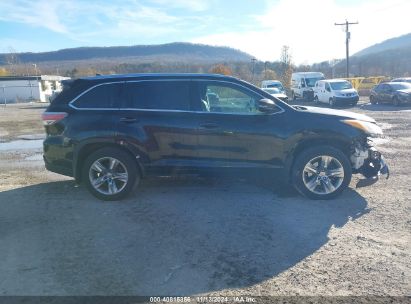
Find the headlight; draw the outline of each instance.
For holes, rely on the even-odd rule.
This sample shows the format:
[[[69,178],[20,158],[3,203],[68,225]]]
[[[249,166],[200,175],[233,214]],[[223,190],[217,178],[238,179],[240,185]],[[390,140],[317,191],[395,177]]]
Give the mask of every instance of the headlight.
[[[335,92],[335,96],[343,96],[345,95],[339,92]]]
[[[381,128],[374,123],[358,120],[342,120],[343,123],[350,125],[367,133],[371,135],[376,135],[374,136],[382,135],[383,133]]]

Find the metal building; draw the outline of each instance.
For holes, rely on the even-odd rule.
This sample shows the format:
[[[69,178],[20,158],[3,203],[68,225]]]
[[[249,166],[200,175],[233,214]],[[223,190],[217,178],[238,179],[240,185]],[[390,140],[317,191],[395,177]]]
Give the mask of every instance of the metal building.
[[[54,75],[43,75],[39,76],[8,76],[0,77],[0,104],[33,101],[48,102],[50,97],[57,92],[61,91],[62,89],[61,81],[70,78]]]

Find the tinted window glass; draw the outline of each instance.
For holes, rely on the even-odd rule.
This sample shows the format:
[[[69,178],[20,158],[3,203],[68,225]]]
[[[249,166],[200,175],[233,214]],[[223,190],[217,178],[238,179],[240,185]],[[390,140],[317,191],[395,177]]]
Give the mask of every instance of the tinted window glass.
[[[81,96],[73,103],[75,107],[84,108],[119,108],[121,103],[122,95],[122,83],[116,83],[114,84],[108,84],[100,85],[92,89]]]
[[[381,90],[388,91],[386,90],[390,90],[390,86],[386,84],[384,84],[381,86]]]
[[[411,84],[405,83],[394,83],[396,84],[391,84],[391,87],[395,90],[411,89]]]
[[[190,110],[190,81],[142,81],[140,82],[132,82],[126,83],[127,104],[126,108],[147,109],[172,110]]]
[[[257,113],[256,104],[257,100],[261,99],[262,97],[247,90],[233,84],[216,82],[198,82],[198,104],[199,102],[198,110],[206,112],[232,113],[247,114],[253,114]]]

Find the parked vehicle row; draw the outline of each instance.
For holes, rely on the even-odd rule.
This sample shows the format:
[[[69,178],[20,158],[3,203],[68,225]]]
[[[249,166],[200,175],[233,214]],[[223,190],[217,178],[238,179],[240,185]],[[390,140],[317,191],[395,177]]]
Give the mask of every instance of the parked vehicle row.
[[[323,73],[313,72],[301,72],[292,74],[291,85],[291,92],[292,100],[298,98],[302,98],[306,101],[314,100],[317,103],[327,103],[330,107],[334,107],[338,105],[345,106],[355,106],[359,100],[359,96],[358,92],[352,85],[350,81],[343,79],[325,79]],[[372,104],[381,103],[390,103],[396,106],[405,103],[411,102],[411,77],[406,77],[402,78],[396,78],[388,82],[383,82],[373,87],[370,92],[370,101]],[[262,82],[262,89],[273,96],[282,100],[288,103],[288,98],[285,93],[283,85],[277,80],[267,80]]]
[[[50,104],[43,116],[47,136],[44,142],[44,159],[47,170],[73,177],[79,183],[85,184],[92,194],[103,200],[118,200],[128,195],[145,175],[171,175],[216,170],[234,170],[246,174],[252,170],[276,173],[286,183],[290,183],[302,194],[313,199],[331,199],[348,187],[353,173],[358,173],[374,181],[381,174],[388,174],[388,168],[379,152],[370,145],[370,137],[381,136],[382,131],[373,118],[350,112],[313,107],[291,106],[249,83],[228,76],[204,74],[131,74],[82,78],[66,82],[64,89]]]

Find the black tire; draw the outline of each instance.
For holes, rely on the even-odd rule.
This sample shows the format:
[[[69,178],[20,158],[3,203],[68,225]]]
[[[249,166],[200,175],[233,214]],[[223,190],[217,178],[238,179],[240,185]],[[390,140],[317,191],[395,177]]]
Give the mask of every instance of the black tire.
[[[123,150],[112,147],[107,147],[98,150],[89,155],[82,165],[82,180],[85,184],[88,190],[96,197],[101,200],[110,201],[120,200],[127,197],[140,180],[140,176],[136,161],[130,154]],[[105,164],[109,167],[108,162],[113,159],[118,161],[116,168],[121,172],[117,172],[117,174],[126,174],[122,179],[114,177],[115,175],[115,169],[106,168]],[[99,178],[107,178],[107,174],[111,174],[107,181],[101,183],[98,191],[95,186],[92,185],[91,178],[95,177],[95,181]],[[106,171],[99,172],[91,168],[97,161],[102,162]],[[115,187],[114,189],[119,190],[113,194],[102,192],[110,192],[109,185],[114,183]],[[107,190],[104,188],[107,182]],[[123,179],[127,179],[127,181],[121,180]]]
[[[292,94],[292,100],[295,101],[296,101],[296,97],[294,92],[293,90],[291,96]]]
[[[332,109],[335,105],[334,98],[330,98],[329,100],[329,104]]]
[[[298,192],[311,199],[320,200],[332,199],[337,196],[348,187],[352,176],[352,168],[349,160],[343,152],[331,146],[317,146],[319,147],[308,148],[300,153],[295,160],[292,170],[292,183]],[[313,174],[311,177],[304,170],[309,163],[318,158],[322,160],[321,156],[331,157],[333,160],[329,164],[330,168],[335,168],[339,170],[343,170],[343,176],[329,177],[329,181],[318,181],[318,179],[322,179],[321,173],[317,175]],[[331,182],[335,190],[328,193],[324,184]],[[315,188],[311,191],[307,185],[307,178],[310,182],[315,180]],[[325,193],[320,193],[322,188]]]
[[[400,101],[398,97],[396,96],[394,96],[393,99],[393,105],[397,107],[400,106]]]
[[[374,105],[377,103],[377,102],[375,97],[371,95],[370,98],[370,103]]]
[[[317,95],[315,95],[314,98],[314,102],[317,104],[321,103],[320,102]]]

